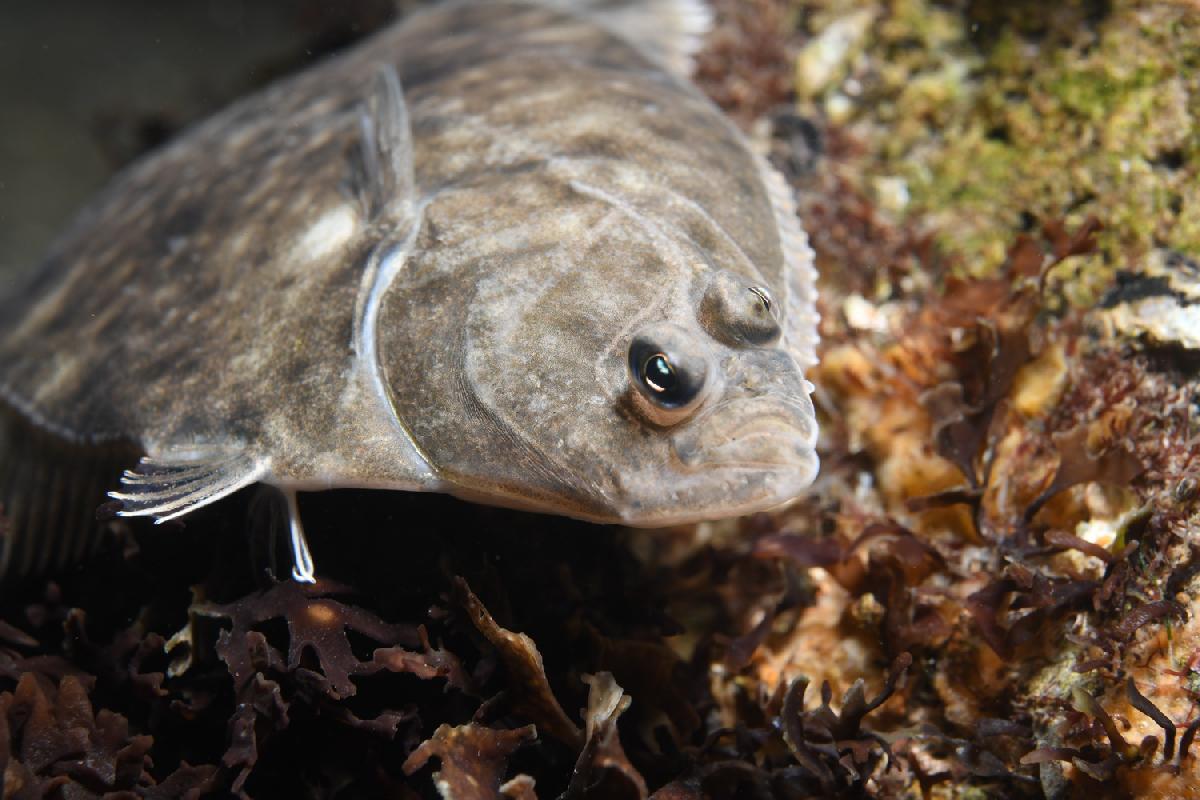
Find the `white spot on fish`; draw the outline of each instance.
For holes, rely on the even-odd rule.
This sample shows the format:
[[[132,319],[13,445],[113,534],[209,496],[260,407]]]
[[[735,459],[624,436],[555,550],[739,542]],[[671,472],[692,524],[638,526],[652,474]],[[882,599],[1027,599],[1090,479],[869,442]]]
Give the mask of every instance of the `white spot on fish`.
[[[311,261],[319,260],[338,250],[357,233],[359,225],[358,216],[349,205],[340,205],[327,211],[305,232],[296,244],[297,254],[300,258]]]

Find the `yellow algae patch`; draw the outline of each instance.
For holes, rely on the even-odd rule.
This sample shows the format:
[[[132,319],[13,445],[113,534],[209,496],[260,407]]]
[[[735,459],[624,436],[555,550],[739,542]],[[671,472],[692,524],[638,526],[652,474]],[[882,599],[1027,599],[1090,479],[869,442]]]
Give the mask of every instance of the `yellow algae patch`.
[[[1045,413],[1055,405],[1061,397],[1067,383],[1068,374],[1065,354],[1061,343],[1055,343],[1046,347],[1039,357],[1022,368],[1016,377],[1011,395],[1013,408],[1027,418]]]

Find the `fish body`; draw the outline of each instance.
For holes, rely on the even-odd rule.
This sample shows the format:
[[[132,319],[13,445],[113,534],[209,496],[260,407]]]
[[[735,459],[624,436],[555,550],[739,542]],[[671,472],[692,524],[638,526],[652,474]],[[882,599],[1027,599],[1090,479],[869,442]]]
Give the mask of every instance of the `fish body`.
[[[0,492],[11,524],[3,559],[6,572],[35,571],[85,553],[89,537],[56,531],[81,514],[50,513],[70,496],[94,507],[94,483],[71,472],[131,461],[115,492],[126,514],[171,519],[255,482],[291,492],[343,487],[451,492],[464,498],[600,521],[652,526],[729,515],[777,504],[797,494],[816,475],[815,418],[802,370],[816,359],[812,259],[783,182],[682,74],[705,14],[693,1],[539,3],[502,1],[446,4],[416,14],[343,54],[237,103],[121,173],[61,236],[29,285],[0,299]]]

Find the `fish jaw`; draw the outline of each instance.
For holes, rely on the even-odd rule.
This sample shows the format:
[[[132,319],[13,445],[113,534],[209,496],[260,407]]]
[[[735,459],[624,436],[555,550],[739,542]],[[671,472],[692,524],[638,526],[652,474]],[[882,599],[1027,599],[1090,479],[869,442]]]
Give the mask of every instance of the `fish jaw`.
[[[810,399],[806,394],[796,399],[771,396],[740,398],[723,402],[671,436],[671,458],[665,478],[679,487],[671,502],[660,505],[655,498],[646,498],[651,502],[637,503],[623,511],[623,523],[636,527],[656,527],[738,516],[777,507],[801,495],[818,475],[819,459],[816,450],[817,426]]]
[[[672,437],[672,449],[686,472],[726,468],[762,469],[799,472],[798,481],[807,478],[805,485],[816,475],[808,475],[813,462],[817,431],[811,402],[805,397],[803,402],[773,397],[758,397],[727,401]]]

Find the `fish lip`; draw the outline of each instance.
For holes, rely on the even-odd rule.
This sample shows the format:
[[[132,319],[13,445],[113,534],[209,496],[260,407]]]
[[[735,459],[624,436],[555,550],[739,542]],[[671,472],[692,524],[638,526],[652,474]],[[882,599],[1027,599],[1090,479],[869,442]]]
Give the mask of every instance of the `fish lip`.
[[[816,444],[817,426],[811,401],[805,395],[803,403],[788,397],[745,397],[726,400],[694,419],[690,424],[672,437],[672,448],[683,469],[690,470],[725,468],[762,469],[772,471],[786,471],[798,468],[811,469]]]

